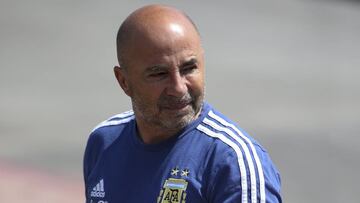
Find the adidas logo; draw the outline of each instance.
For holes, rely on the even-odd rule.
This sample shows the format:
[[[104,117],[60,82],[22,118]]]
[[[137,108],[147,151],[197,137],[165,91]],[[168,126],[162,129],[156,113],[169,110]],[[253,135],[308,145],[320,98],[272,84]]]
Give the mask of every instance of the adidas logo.
[[[105,197],[104,185],[104,181],[102,178],[96,186],[95,186],[91,192],[91,195],[89,196],[94,197],[98,197],[102,198]]]

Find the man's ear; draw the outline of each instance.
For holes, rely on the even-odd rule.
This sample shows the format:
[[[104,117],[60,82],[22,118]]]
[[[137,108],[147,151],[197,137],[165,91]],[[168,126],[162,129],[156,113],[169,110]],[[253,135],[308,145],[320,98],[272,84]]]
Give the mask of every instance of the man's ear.
[[[127,79],[127,76],[124,69],[118,66],[115,66],[114,69],[114,73],[117,80],[119,84],[125,93],[126,94],[129,96],[130,96],[130,91]]]

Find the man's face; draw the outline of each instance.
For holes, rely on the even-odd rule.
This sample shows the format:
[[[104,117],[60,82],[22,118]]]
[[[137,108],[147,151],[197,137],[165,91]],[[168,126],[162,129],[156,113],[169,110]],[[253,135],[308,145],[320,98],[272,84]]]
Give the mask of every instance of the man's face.
[[[197,33],[176,33],[172,35],[159,36],[149,39],[144,38],[135,42],[127,54],[128,64],[125,71],[128,88],[127,94],[131,97],[134,111],[137,117],[148,124],[162,127],[171,130],[178,130],[184,127],[196,118],[201,109],[204,95],[204,62],[203,53]]]

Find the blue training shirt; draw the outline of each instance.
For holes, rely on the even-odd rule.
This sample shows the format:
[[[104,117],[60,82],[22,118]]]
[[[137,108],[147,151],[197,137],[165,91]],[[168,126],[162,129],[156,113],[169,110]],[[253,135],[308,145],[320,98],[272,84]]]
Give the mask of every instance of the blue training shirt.
[[[114,116],[98,125],[91,133],[86,147],[84,159],[84,172],[86,203],[236,203],[281,203],[280,188],[280,177],[267,152],[261,145],[231,121],[216,111],[209,104],[204,103],[202,111],[199,117],[180,132],[167,140],[158,144],[144,144],[138,136],[134,114],[132,111],[127,112]]]

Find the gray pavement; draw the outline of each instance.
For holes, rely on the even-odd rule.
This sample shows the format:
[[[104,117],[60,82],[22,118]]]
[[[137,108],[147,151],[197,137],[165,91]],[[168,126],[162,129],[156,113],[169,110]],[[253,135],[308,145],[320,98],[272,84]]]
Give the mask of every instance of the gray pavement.
[[[205,2],[199,1],[162,1],[186,11],[198,25],[201,32],[205,49],[207,73],[206,100],[237,122],[267,148],[282,175],[284,202],[299,203],[307,202],[326,203],[358,202],[360,175],[360,137],[360,90],[360,1],[322,0],[265,0],[240,1]],[[53,174],[81,179],[81,165],[83,152],[89,131],[99,122],[114,114],[130,109],[129,99],[121,92],[112,74],[112,67],[116,64],[115,37],[120,22],[133,10],[149,2],[145,1],[50,1],[0,0],[0,160],[22,166],[40,168]]]

